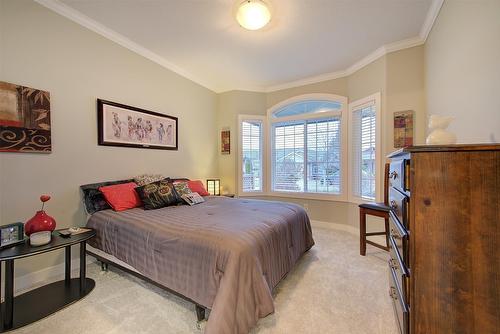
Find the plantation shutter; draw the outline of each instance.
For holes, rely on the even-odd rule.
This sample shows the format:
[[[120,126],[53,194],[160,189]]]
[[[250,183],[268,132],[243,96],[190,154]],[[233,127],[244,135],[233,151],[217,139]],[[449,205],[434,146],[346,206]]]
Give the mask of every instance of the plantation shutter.
[[[305,159],[304,152],[304,137],[305,121],[293,121],[289,122],[274,123],[273,128],[273,139],[272,162],[273,168],[272,191],[297,192],[304,192],[304,163]]]
[[[376,171],[376,112],[374,103],[369,103],[354,109],[352,113],[352,160],[352,181],[353,193],[355,196],[373,200],[375,199]]]
[[[333,118],[307,121],[307,173],[306,178],[307,188],[307,192],[318,193],[327,193],[340,194],[341,190],[341,135],[340,130],[341,128],[340,117]]]
[[[341,194],[341,127],[340,116],[331,118],[304,120],[277,123],[273,124],[272,169],[272,191],[285,192],[299,192],[320,193]]]
[[[242,192],[251,192],[262,191],[262,146],[262,121],[242,121],[241,126],[242,164],[241,163],[242,169]]]

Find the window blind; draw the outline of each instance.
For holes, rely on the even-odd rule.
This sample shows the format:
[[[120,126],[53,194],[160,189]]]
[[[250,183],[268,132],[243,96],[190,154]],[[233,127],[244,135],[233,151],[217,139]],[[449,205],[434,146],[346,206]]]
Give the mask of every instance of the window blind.
[[[376,186],[376,112],[374,104],[369,104],[353,110],[352,117],[352,157],[353,161],[352,180],[353,193],[355,196],[373,200],[375,199]]]
[[[300,192],[304,191],[304,180],[303,176],[304,170],[304,134],[305,122],[301,121],[296,121],[292,122],[285,122],[274,124],[273,129],[274,136],[272,158],[273,166],[273,176],[272,189],[275,191]]]
[[[308,121],[307,126],[307,192],[340,194],[341,190],[341,149],[340,126],[340,118],[332,119]]]
[[[340,117],[332,117],[334,118],[305,120],[275,123],[273,127],[272,168],[272,191],[324,193],[337,194],[341,192],[341,175],[340,164],[341,150]]]
[[[242,159],[242,192],[262,191],[262,122],[258,121],[242,121],[241,127]]]

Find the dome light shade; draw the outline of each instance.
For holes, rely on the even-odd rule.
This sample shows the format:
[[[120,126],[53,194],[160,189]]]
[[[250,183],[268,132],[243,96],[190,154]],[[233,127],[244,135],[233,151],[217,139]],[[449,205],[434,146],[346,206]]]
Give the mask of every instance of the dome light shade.
[[[257,30],[263,28],[269,22],[271,18],[271,14],[269,9],[267,5],[261,0],[245,0],[239,7],[237,11],[236,18],[239,24],[246,29],[251,30]]]

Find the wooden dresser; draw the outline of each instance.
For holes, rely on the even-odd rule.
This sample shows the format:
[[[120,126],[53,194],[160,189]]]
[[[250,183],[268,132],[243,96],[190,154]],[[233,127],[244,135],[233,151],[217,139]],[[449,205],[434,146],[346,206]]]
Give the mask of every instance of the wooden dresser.
[[[389,294],[392,299],[396,317],[401,333],[409,334],[449,334],[465,333],[489,334],[500,333],[500,267],[499,246],[500,210],[500,145],[416,146],[403,149],[390,155],[389,188],[390,220]]]

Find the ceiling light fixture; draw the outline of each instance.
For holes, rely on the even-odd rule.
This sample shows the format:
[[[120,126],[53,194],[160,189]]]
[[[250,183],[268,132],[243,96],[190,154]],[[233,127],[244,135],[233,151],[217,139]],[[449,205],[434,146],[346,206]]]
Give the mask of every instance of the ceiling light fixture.
[[[269,8],[264,1],[260,0],[246,0],[241,3],[238,9],[236,14],[236,18],[239,24],[246,29],[251,30],[257,30],[262,28],[269,23],[271,18],[271,14]]]

